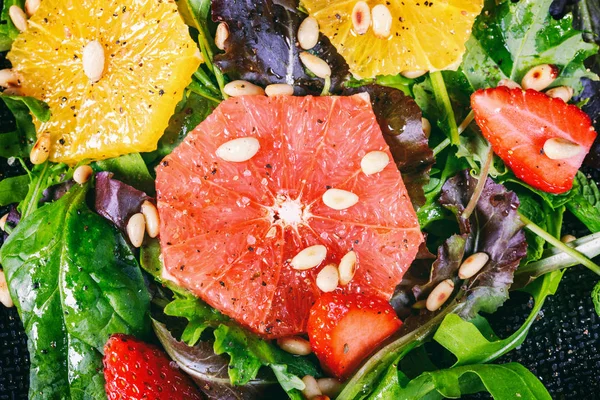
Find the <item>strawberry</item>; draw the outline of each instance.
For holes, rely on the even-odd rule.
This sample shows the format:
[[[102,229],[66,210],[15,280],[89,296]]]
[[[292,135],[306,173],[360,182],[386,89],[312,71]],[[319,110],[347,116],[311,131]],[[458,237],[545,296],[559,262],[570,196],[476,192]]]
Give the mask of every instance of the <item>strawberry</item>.
[[[555,194],[563,193],[571,189],[574,176],[580,167],[596,136],[589,117],[576,106],[566,104],[563,100],[552,98],[543,93],[532,90],[511,89],[501,86],[496,88],[479,90],[471,96],[471,105],[475,115],[475,119],[485,137],[491,144],[494,151],[512,170],[517,177],[526,183],[538,189]],[[545,144],[550,139],[554,139],[553,153]]]
[[[347,378],[358,366],[381,342],[399,329],[402,324],[391,305],[385,300],[372,296],[360,294],[354,294],[326,293],[321,296],[311,308],[308,323],[308,333],[312,349],[320,361],[323,368],[339,378]]]
[[[122,334],[116,334],[111,336],[105,346],[103,362],[104,366],[105,387],[108,398],[112,400],[160,399],[179,400],[201,400],[201,396],[191,380],[174,365],[164,352],[157,347],[140,341],[133,337]]]

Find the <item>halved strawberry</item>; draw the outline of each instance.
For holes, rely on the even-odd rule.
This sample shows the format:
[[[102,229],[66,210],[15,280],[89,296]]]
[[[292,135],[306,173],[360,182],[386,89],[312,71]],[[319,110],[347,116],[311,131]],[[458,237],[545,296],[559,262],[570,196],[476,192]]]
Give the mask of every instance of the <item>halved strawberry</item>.
[[[308,324],[308,333],[313,351],[320,361],[323,368],[339,378],[346,378],[357,368],[361,361],[371,353],[377,345],[400,328],[402,323],[389,303],[379,298],[367,295],[357,294],[326,293],[320,297],[311,309]]]
[[[138,340],[134,337],[121,334],[116,334],[110,337],[104,348],[105,353],[103,359],[107,398],[114,400],[120,399],[135,400],[164,399],[175,400],[198,400],[203,399],[190,379],[174,365],[164,352],[157,347]]]
[[[568,191],[572,186],[574,176],[580,167],[596,136],[589,116],[575,106],[566,104],[563,100],[552,98],[543,93],[532,90],[511,89],[502,86],[495,88],[479,90],[471,96],[471,105],[475,115],[475,119],[486,139],[490,142],[495,153],[510,167],[517,177],[537,189],[556,194]],[[544,144],[550,139],[560,139],[565,145],[564,157],[557,158],[555,153],[551,159],[544,151]]]

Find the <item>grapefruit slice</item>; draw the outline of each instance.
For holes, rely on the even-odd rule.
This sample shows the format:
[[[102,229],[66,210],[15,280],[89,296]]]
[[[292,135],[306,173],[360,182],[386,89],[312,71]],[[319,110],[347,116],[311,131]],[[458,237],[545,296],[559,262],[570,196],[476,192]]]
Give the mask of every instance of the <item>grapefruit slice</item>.
[[[349,283],[336,289],[338,293],[366,293],[389,299],[414,257],[423,238],[399,171],[391,161],[381,172],[367,175],[361,170],[361,159],[370,151],[383,151],[392,159],[366,94],[348,97],[276,97],[252,96],[232,98],[225,101],[182,142],[158,167],[156,180],[158,205],[161,221],[161,245],[166,270],[180,285],[189,289],[211,305],[257,332],[271,338],[305,332],[309,310],[321,293],[316,284],[317,273],[326,265],[339,262],[352,249],[357,255],[357,271]],[[247,161],[236,162],[225,161],[217,156],[217,148],[231,140],[243,137],[256,137],[260,145],[258,152]],[[317,244],[324,245],[328,255],[317,267],[306,270],[292,269],[291,260],[303,249]],[[358,203],[348,208],[338,211],[323,204],[322,196],[330,188],[346,190],[358,195]]]

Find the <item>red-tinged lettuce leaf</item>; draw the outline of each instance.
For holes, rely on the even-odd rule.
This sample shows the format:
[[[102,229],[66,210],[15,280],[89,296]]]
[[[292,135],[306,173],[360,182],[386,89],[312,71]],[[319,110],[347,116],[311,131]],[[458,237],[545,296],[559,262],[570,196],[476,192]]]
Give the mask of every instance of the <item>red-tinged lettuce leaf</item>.
[[[118,180],[112,178],[111,172],[101,172],[96,174],[95,197],[95,209],[98,214],[110,221],[121,230],[125,232],[128,219],[134,214],[140,212],[140,207],[145,200],[151,200],[151,198],[143,192],[136,189]]]
[[[437,257],[428,251],[420,251],[416,258],[396,289],[391,301],[392,305],[401,319],[404,319],[413,314],[412,306],[416,301],[425,300],[433,288],[446,279],[456,279],[457,273],[464,256],[467,235],[460,235],[456,234],[447,239],[438,249],[437,253]]]
[[[225,355],[216,355],[213,348],[214,341],[201,341],[193,346],[189,346],[183,342],[176,340],[164,324],[153,319],[153,325],[156,335],[169,355],[179,366],[185,372],[193,379],[205,395],[207,400],[237,400],[284,399],[288,397],[278,384],[276,378],[267,370],[261,371],[257,377],[246,384],[236,386],[231,384],[228,373],[229,365],[229,357]]]
[[[428,140],[423,131],[421,110],[414,100],[397,89],[376,85],[368,85],[358,88],[351,88],[344,91],[346,95],[364,92],[369,93],[375,115],[398,168],[402,172],[402,177],[414,207],[417,209],[425,203],[425,198],[423,186],[429,182],[429,172],[435,160],[432,151],[428,145]]]
[[[468,171],[464,171],[445,182],[439,202],[445,207],[449,209],[457,216],[461,232],[468,235],[464,254],[469,255],[476,252],[485,252],[491,258],[479,273],[465,283],[465,303],[459,314],[468,320],[480,311],[492,313],[508,298],[508,291],[513,281],[514,273],[520,262],[527,252],[527,244],[522,222],[518,216],[519,199],[515,193],[507,190],[503,185],[495,183],[488,177],[475,209],[469,219],[464,219],[461,215],[474,193],[477,181]]]
[[[297,9],[298,1],[284,0],[265,0],[260,2],[251,0],[212,0],[212,19],[216,22],[226,22],[229,29],[229,35],[225,43],[225,53],[214,56],[215,64],[232,79],[243,79],[263,86],[276,83],[287,83],[296,86],[296,95],[321,93],[325,80],[312,76],[306,72],[299,58],[299,54],[303,51],[297,43],[297,33],[299,25],[306,16]],[[318,43],[310,52],[326,61],[332,69],[331,84],[331,92],[340,92],[342,82],[349,77],[349,69],[344,59],[337,52],[326,37],[321,34]]]

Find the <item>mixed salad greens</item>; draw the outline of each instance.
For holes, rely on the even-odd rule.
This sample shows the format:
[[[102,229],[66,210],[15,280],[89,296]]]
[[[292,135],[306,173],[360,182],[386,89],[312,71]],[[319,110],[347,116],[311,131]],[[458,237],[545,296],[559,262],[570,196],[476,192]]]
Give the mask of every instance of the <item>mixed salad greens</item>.
[[[295,95],[346,95],[368,92],[378,122],[406,186],[426,240],[390,301],[403,323],[401,330],[383,343],[338,390],[337,399],[419,399],[450,398],[485,391],[497,399],[551,399],[543,384],[519,363],[493,364],[495,360],[523,343],[546,298],[555,293],[566,267],[581,264],[600,275],[600,267],[590,260],[600,253],[600,189],[585,173],[578,172],[571,191],[554,195],[525,184],[496,156],[474,121],[469,99],[476,90],[496,87],[503,78],[518,81],[533,67],[542,64],[556,65],[561,72],[553,85],[574,88],[573,103],[583,108],[600,130],[600,54],[600,7],[596,0],[551,0],[487,1],[476,20],[459,69],[434,72],[412,79],[399,75],[362,79],[352,76],[346,61],[322,33],[311,52],[331,66],[331,78],[320,79],[302,65],[296,34],[306,15],[303,5],[291,0],[236,1],[178,0],[177,7],[199,48],[203,58],[155,151],[91,162],[95,175],[88,183],[78,184],[72,180],[76,165],[47,162],[34,166],[27,159],[37,139],[35,121],[46,121],[52,116],[45,102],[6,91],[0,95],[0,154],[11,172],[0,181],[0,203],[6,215],[0,261],[13,299],[27,332],[31,366],[29,398],[106,399],[102,366],[103,347],[111,333],[126,333],[148,341],[159,341],[169,355],[210,399],[303,398],[304,376],[326,377],[314,355],[295,356],[243,327],[170,280],[165,273],[158,239],[146,238],[139,251],[130,245],[126,221],[155,196],[155,167],[227,97],[224,84],[239,78],[263,87],[275,83],[293,84]],[[529,293],[535,302],[528,318],[516,332],[502,339],[495,334],[485,316],[500,308],[515,289]],[[438,311],[428,311],[422,305],[438,283],[455,278],[464,256],[483,251],[491,257],[483,272],[458,284],[451,298]],[[8,16],[11,5],[25,6],[22,0],[4,0],[0,17],[0,50],[8,51],[19,32]],[[563,216],[569,211],[588,228],[591,234],[566,244],[560,241]],[[230,28],[227,47],[222,52],[212,44],[218,22],[226,22]],[[600,169],[600,143],[597,139],[584,163]],[[591,295],[600,316],[600,283]],[[422,115],[432,124],[430,136],[423,131]]]

